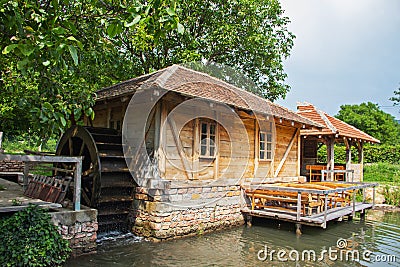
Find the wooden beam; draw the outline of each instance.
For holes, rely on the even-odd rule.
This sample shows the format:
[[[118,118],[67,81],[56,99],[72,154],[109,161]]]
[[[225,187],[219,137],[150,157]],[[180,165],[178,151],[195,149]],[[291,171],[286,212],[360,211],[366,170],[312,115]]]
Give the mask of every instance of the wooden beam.
[[[166,172],[166,159],[164,151],[166,148],[166,128],[165,130],[166,125],[166,121],[168,113],[167,105],[168,104],[164,101],[160,103],[161,114],[160,115],[160,135],[159,140],[160,138],[159,145],[157,154],[158,156],[158,162],[160,174],[160,176],[164,177]]]
[[[214,179],[218,179],[219,171],[219,155],[220,157],[219,149],[220,151],[219,142],[219,125],[218,121],[219,121],[218,115],[219,115],[215,110],[214,112],[214,117],[216,122],[215,133],[215,147],[216,151],[213,151],[217,154],[215,155],[214,168]]]
[[[258,169],[259,163],[259,128],[258,121],[256,120],[254,120],[254,127],[255,131],[254,138],[254,162],[253,177],[256,177]]]
[[[298,133],[297,136],[297,176],[300,176],[301,174],[301,164],[302,158],[301,147],[302,141],[300,136],[300,132],[299,130],[295,131]]]
[[[299,129],[296,129],[296,130],[293,135],[289,144],[284,154],[284,155],[275,171],[274,176],[275,177],[277,177],[287,158],[293,145],[295,140],[298,135]]]
[[[192,156],[193,159],[192,172],[193,170],[192,175],[193,179],[198,179],[199,173],[199,151],[200,135],[199,118],[195,118],[194,123],[193,143],[193,147]]]
[[[346,169],[350,169],[352,156],[351,151],[352,142],[346,138],[345,137],[344,142],[346,146]]]
[[[332,137],[327,140],[327,170],[334,170],[334,147],[335,139],[336,138]],[[333,180],[333,173],[329,174],[331,175],[330,179]]]
[[[171,128],[171,130],[176,147],[182,164],[186,175],[189,180],[193,179],[192,178],[192,174],[188,171],[190,171],[190,165],[189,167],[188,162],[186,159],[186,155],[183,149],[179,135],[179,133],[176,127],[175,123],[172,119],[168,118],[167,120],[169,125]]]
[[[161,110],[160,103],[157,103],[156,107],[155,108],[155,113],[154,117],[155,121],[155,130],[154,145],[155,157],[158,158],[158,151],[160,144],[160,139],[161,121]]]
[[[360,140],[360,142],[358,142],[358,163],[363,164],[364,158],[363,148],[363,144]]]

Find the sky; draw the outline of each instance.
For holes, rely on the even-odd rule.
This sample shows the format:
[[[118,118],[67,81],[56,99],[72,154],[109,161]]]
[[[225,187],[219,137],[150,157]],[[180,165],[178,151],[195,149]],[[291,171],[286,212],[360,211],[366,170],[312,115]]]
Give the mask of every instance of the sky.
[[[340,109],[340,105],[367,102],[377,103],[384,111],[393,115],[396,119],[400,119],[400,107],[393,107],[393,102],[388,100],[400,86],[400,0],[281,0],[282,7],[291,22],[288,28],[296,35],[292,52],[290,58],[285,61],[284,66],[288,77],[286,82],[292,87],[285,99],[276,102],[295,111],[297,102],[309,102],[331,115],[336,115]]]

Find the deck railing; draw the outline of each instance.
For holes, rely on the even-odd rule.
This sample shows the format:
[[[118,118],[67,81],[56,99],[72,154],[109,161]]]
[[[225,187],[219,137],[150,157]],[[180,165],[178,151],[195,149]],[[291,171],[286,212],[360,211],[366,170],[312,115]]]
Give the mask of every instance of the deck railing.
[[[0,161],[7,160],[11,160],[24,162],[29,164],[25,164],[24,172],[23,185],[25,190],[28,184],[28,179],[30,164],[28,163],[68,163],[75,164],[75,168],[73,172],[74,174],[74,191],[73,195],[74,211],[80,211],[81,187],[82,160],[84,158],[80,156],[76,157],[68,156],[59,156],[37,155],[18,155],[4,154],[0,153]]]

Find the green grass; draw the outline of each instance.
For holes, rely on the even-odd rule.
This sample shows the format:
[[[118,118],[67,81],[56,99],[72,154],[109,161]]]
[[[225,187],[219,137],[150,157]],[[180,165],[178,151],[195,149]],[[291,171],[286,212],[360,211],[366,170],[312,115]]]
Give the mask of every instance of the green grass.
[[[364,167],[364,181],[369,182],[378,182],[384,184],[395,185],[399,185],[400,183],[400,164],[378,163],[375,163],[371,164],[365,164]]]
[[[2,148],[4,149],[4,153],[15,154],[20,154],[24,153],[24,150],[37,151],[38,151],[38,138],[33,136],[30,136],[26,134],[27,135],[19,136],[7,137],[3,139]],[[44,147],[42,147],[42,151],[54,152],[56,148],[57,140],[56,138],[50,138]]]

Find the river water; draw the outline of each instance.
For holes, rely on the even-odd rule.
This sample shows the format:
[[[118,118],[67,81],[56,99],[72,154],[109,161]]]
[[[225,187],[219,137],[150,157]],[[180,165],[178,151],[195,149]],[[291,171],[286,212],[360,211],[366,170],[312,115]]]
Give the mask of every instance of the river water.
[[[377,211],[368,211],[365,221],[355,217],[352,221],[346,221],[330,223],[326,230],[312,227],[304,227],[302,236],[296,236],[293,224],[267,220],[255,220],[252,227],[239,227],[200,236],[159,243],[151,243],[131,235],[118,238],[112,237],[101,237],[97,254],[84,256],[69,260],[66,266],[167,266],[400,266],[400,213]]]

